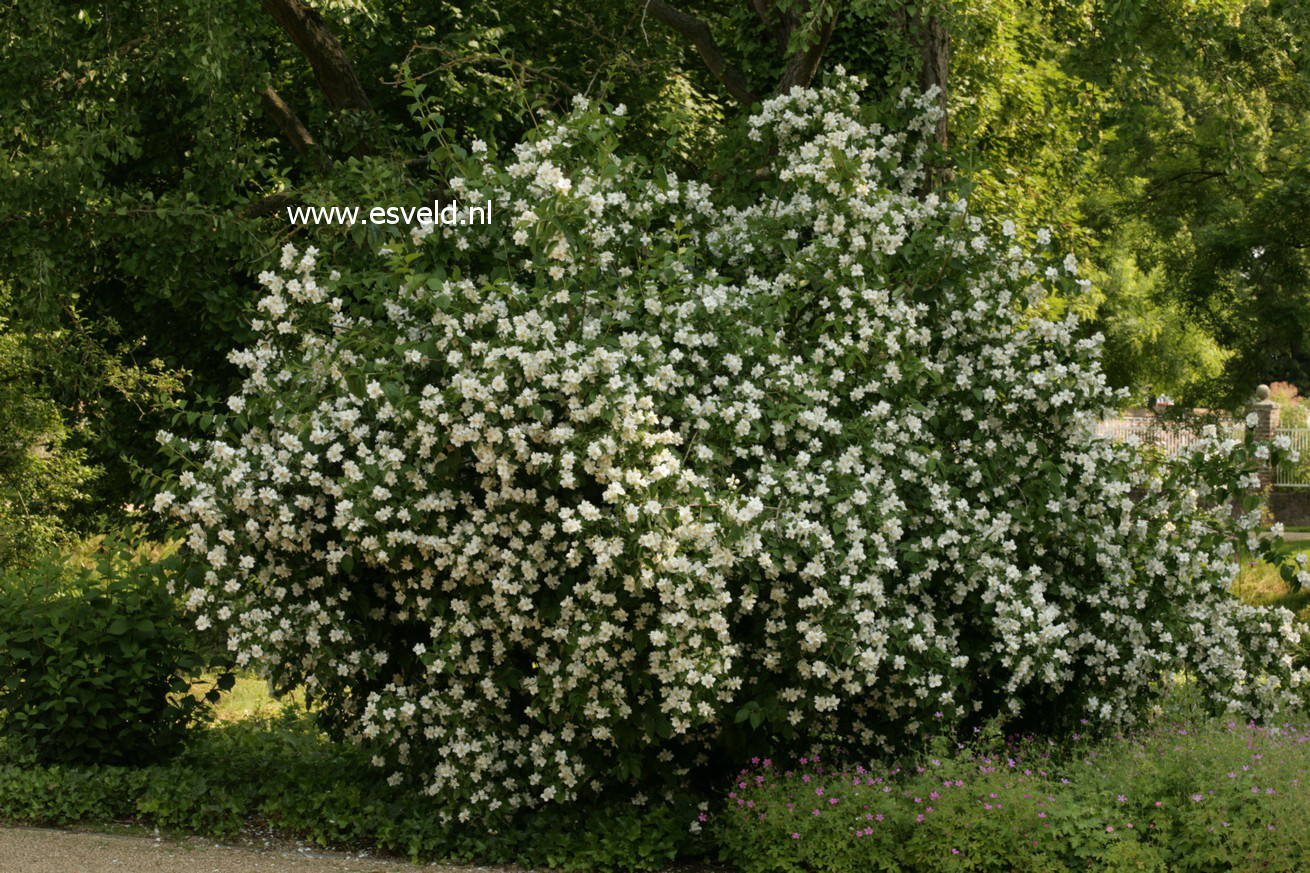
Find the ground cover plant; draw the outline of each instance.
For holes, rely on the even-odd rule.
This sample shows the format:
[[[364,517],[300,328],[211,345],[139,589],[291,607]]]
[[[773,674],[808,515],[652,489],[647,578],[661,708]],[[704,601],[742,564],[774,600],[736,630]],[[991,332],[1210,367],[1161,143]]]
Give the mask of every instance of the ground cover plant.
[[[1094,422],[1121,397],[1105,385],[1097,345],[1062,304],[1084,287],[1076,258],[1050,250],[1050,233],[971,213],[967,198],[921,192],[937,110],[931,96],[903,98],[904,126],[888,130],[858,98],[861,83],[843,79],[765,101],[742,139],[741,159],[764,172],[713,186],[680,178],[617,151],[623,114],[586,103],[504,155],[477,141],[466,152],[434,121],[432,138],[451,191],[467,204],[495,202],[504,227],[421,227],[381,249],[382,269],[343,276],[288,246],[278,271],[265,273],[254,344],[231,355],[247,376],[205,441],[164,437],[186,468],[155,504],[179,523],[205,578],[180,594],[198,629],[219,628],[235,658],[285,689],[303,684],[329,729],[363,744],[388,779],[435,795],[453,820],[599,796],[640,802],[728,761],[837,735],[864,748],[895,747],[931,725],[970,723],[999,713],[1019,723],[1131,722],[1158,692],[1161,676],[1186,668],[1216,709],[1261,718],[1295,702],[1306,672],[1292,660],[1299,634],[1289,611],[1248,606],[1229,595],[1238,549],[1255,546],[1255,511],[1231,519],[1272,448],[1208,434],[1176,463],[1160,464],[1094,435]]]
[[[169,763],[143,767],[39,764],[0,742],[0,822],[68,826],[140,825],[231,840],[247,832],[303,839],[324,847],[366,849],[422,860],[456,860],[593,870],[657,870],[675,861],[718,860],[742,871],[991,870],[1292,870],[1308,848],[1306,773],[1310,768],[1310,730],[1301,722],[1265,728],[1205,715],[1191,685],[1177,684],[1166,694],[1166,709],[1134,732],[1097,738],[1081,730],[1055,737],[1004,737],[992,731],[931,739],[899,759],[863,760],[838,752],[787,762],[765,758],[748,763],[726,789],[685,805],[558,807],[522,815],[509,827],[442,822],[439,804],[385,783],[360,748],[329,741],[299,704],[274,702],[257,692],[261,682],[247,676],[219,706],[211,727],[193,733],[189,748]]]
[[[412,859],[514,864],[572,870],[658,870],[681,856],[703,856],[708,850],[707,837],[688,830],[695,806],[676,813],[671,807],[563,808],[520,818],[507,827],[443,822],[435,803],[408,790],[387,785],[359,748],[330,741],[299,704],[271,701],[256,690],[264,683],[246,676],[217,709],[212,725],[193,731],[186,748],[170,761],[141,766],[42,763],[0,739],[0,822],[52,826],[118,826],[136,824],[168,832],[233,840],[249,833],[304,840],[323,847],[368,850]]]
[[[787,764],[759,758],[740,772],[724,805],[711,818],[721,857],[745,871],[995,870],[999,871],[1120,870],[1207,871],[1300,869],[1310,847],[1309,729],[1302,723],[1267,726],[1220,721],[1157,721],[1145,730],[1096,742],[1078,731],[1060,738],[973,736],[938,740],[921,755],[899,766],[862,766],[811,757]]]

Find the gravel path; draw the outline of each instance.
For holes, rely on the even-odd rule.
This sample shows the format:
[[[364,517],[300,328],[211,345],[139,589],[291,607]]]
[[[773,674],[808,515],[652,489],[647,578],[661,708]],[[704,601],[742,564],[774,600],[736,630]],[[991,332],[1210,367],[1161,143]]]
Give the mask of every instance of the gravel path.
[[[0,826],[0,873],[478,873],[511,873],[510,868],[433,865],[415,865],[400,861],[311,849],[288,843],[273,843],[265,847],[224,845],[198,838],[175,840],[148,835],[114,834],[50,829]]]

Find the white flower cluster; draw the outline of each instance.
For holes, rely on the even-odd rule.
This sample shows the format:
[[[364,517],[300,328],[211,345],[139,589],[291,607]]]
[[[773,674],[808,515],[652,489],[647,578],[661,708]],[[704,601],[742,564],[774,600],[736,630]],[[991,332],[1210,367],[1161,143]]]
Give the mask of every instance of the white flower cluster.
[[[225,627],[232,652],[286,688],[301,681],[350,735],[375,746],[378,764],[457,804],[520,807],[687,769],[711,755],[729,755],[747,728],[800,739],[831,731],[868,744],[911,734],[938,714],[958,720],[998,711],[1129,719],[1165,670],[1193,669],[1223,706],[1255,715],[1287,702],[1302,673],[1292,670],[1290,613],[1244,608],[1226,594],[1235,568],[1226,502],[1246,483],[1242,447],[1211,437],[1181,466],[1160,470],[1093,434],[1093,422],[1114,398],[1098,369],[1098,342],[1050,305],[1050,292],[1077,293],[1076,261],[1034,251],[1012,222],[994,233],[963,202],[916,194],[934,111],[931,96],[909,103],[916,120],[897,132],[864,121],[853,81],[770,99],[750,125],[767,181],[718,191],[614,156],[614,119],[583,104],[500,163],[480,152],[450,183],[461,201],[490,195],[513,216],[511,226],[437,231],[391,247],[392,287],[347,289],[317,273],[314,251],[285,250],[281,273],[264,275],[257,343],[231,356],[247,376],[212,438],[200,444],[163,436],[196,463],[155,505],[184,522],[205,582],[183,595],[199,626]]]

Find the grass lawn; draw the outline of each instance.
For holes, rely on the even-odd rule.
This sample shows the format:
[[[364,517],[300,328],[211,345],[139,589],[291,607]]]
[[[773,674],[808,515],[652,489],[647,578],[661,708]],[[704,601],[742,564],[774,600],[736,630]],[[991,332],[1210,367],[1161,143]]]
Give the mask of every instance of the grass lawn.
[[[1310,606],[1310,589],[1295,591],[1282,579],[1277,569],[1263,561],[1255,560],[1244,566],[1234,583],[1233,592],[1244,600],[1255,605],[1274,605],[1284,607],[1299,615]],[[1291,541],[1287,545],[1293,552],[1310,552],[1310,541]],[[1303,619],[1310,618],[1310,615],[1303,615]]]
[[[288,697],[280,700],[273,697],[266,681],[250,673],[243,672],[237,675],[234,686],[228,692],[223,692],[219,701],[214,708],[214,719],[219,722],[230,722],[274,716],[281,712],[289,703],[304,706],[304,690],[299,688]],[[202,693],[210,687],[216,679],[215,674],[206,674],[193,690]]]

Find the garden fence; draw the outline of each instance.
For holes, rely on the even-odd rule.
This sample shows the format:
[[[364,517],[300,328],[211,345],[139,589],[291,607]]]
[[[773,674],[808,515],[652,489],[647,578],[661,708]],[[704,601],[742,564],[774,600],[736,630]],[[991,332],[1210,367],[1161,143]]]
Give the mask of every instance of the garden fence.
[[[1297,462],[1282,462],[1275,469],[1274,485],[1278,489],[1310,489],[1310,427],[1290,428],[1279,427],[1276,434],[1287,436],[1291,441],[1291,447],[1299,452],[1300,457]]]
[[[1097,431],[1099,435],[1120,441],[1136,441],[1137,445],[1158,447],[1167,456],[1175,456],[1181,453],[1186,447],[1199,439],[1203,425],[1194,421],[1168,421],[1151,416],[1129,416],[1099,421]],[[1220,420],[1209,422],[1216,424],[1221,430],[1237,439],[1243,439],[1245,426],[1239,422]]]
[[[1121,441],[1135,441],[1138,445],[1156,447],[1167,456],[1176,456],[1200,437],[1201,425],[1185,419],[1178,421],[1163,420],[1153,415],[1129,415],[1098,422],[1097,432],[1102,436]],[[1282,462],[1272,472],[1272,485],[1279,490],[1310,490],[1310,427],[1278,427],[1275,418],[1270,429],[1273,434],[1289,437],[1292,449],[1299,451],[1300,458],[1295,462]],[[1243,421],[1220,420],[1216,423],[1221,430],[1236,439],[1244,439],[1246,427]]]

